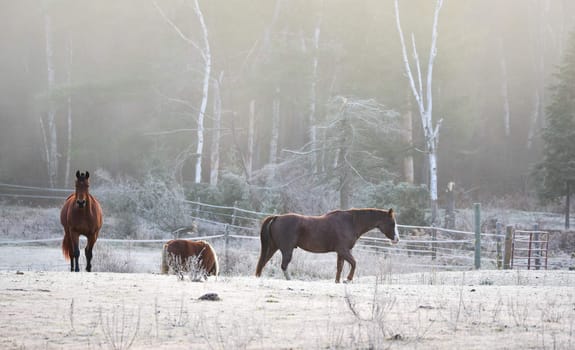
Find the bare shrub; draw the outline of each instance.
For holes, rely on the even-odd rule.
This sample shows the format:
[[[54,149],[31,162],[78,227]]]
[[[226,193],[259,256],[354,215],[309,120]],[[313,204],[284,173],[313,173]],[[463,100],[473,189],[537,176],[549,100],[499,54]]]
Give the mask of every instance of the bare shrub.
[[[396,306],[396,298],[386,296],[378,291],[381,281],[376,277],[372,299],[368,306],[358,305],[348,288],[345,289],[345,293],[344,300],[348,308],[357,321],[362,325],[367,328],[367,339],[369,343],[369,348],[381,348],[383,342],[387,339],[401,339],[404,337],[398,333],[389,325],[392,323],[389,318],[390,315]]]
[[[103,272],[130,273],[136,272],[135,271],[133,260],[130,254],[130,250],[128,250],[128,255],[122,256],[115,250],[113,246],[104,242],[98,242],[95,247],[93,261],[94,271]]]
[[[168,263],[169,271],[173,273],[177,276],[179,280],[184,280],[185,275],[187,274],[191,282],[201,282],[206,280],[208,276],[208,272],[203,266],[201,258],[199,255],[195,256],[191,256],[186,259],[182,259],[179,255],[177,255],[170,253],[168,256]]]
[[[139,330],[141,318],[140,315],[140,310],[139,308],[137,314],[127,312],[124,304],[121,308],[115,307],[108,314],[104,315],[101,308],[99,309],[100,321],[105,339],[112,349],[119,350],[129,349],[133,344],[137,336]]]
[[[516,326],[525,328],[527,331],[528,327],[527,322],[529,316],[530,306],[527,302],[521,300],[520,298],[516,297],[516,298],[508,300],[507,308],[510,317],[514,322]]]
[[[124,227],[128,230],[121,232],[115,232],[117,236],[123,237],[137,230],[133,228],[138,222],[138,217],[149,223],[154,223],[163,231],[170,232],[182,226],[191,225],[193,220],[185,200],[184,189],[173,178],[165,175],[148,173],[142,181],[128,178],[114,179],[103,170],[98,170],[97,175],[104,181],[97,190],[99,198],[107,213],[123,213],[119,221],[124,221]]]

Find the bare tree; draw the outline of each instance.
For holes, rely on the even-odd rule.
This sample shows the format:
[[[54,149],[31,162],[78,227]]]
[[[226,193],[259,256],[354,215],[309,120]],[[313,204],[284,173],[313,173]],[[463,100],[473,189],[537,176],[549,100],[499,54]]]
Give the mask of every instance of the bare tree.
[[[154,5],[166,22],[171,25],[174,30],[186,43],[199,51],[201,55],[204,65],[202,84],[202,97],[197,119],[196,123],[197,125],[196,133],[197,139],[195,157],[195,175],[194,180],[196,184],[201,182],[203,152],[204,144],[204,136],[205,130],[204,125],[205,113],[207,106],[210,80],[212,64],[211,53],[208,37],[208,31],[198,0],[193,0],[193,9],[198,19],[202,32],[203,46],[199,45],[182,31],[165,13],[159,5],[154,1]]]
[[[220,90],[224,72],[222,71],[220,74],[218,79],[214,81],[213,113],[213,131],[211,147],[210,176],[210,185],[216,186],[218,182],[220,155],[221,129],[221,121],[222,111],[221,94]]]
[[[279,143],[279,134],[280,112],[280,87],[276,87],[276,92],[273,99],[272,112],[272,125],[271,134],[270,147],[269,164],[276,164],[277,162],[278,151]]]
[[[47,71],[47,93],[48,107],[45,115],[40,116],[40,125],[43,137],[45,158],[48,174],[49,184],[52,188],[56,185],[58,174],[58,149],[56,121],[56,107],[53,98],[53,92],[55,85],[55,71],[53,59],[52,24],[51,18],[46,8],[44,14],[45,40],[46,65]]]
[[[68,86],[67,107],[67,145],[66,156],[65,179],[65,186],[70,186],[70,178],[71,168],[70,170],[72,143],[72,97],[71,93],[72,79],[72,64],[73,52],[72,43],[70,39],[68,42],[68,61],[67,82]]]
[[[252,176],[254,155],[255,135],[255,100],[251,100],[249,106],[249,117],[248,136],[247,143],[248,141],[247,150],[246,174],[248,181],[250,180]]]
[[[510,109],[508,93],[509,88],[508,84],[507,65],[504,50],[503,38],[502,40],[500,37],[499,42],[500,68],[501,68],[501,95],[503,99],[503,106],[504,110],[503,121],[504,126],[505,136],[509,137],[511,133],[510,118]]]
[[[200,50],[205,65],[202,94],[202,100],[198,117],[197,145],[196,152],[195,183],[200,183],[201,181],[203,147],[204,145],[204,124],[205,114],[208,98],[210,75],[212,62],[211,61],[211,54],[208,36],[208,31],[199,5],[198,0],[194,0],[194,10],[199,20],[202,29],[204,45]]]
[[[439,13],[442,6],[443,0],[438,0],[435,7],[427,72],[425,88],[422,79],[421,68],[419,58],[417,53],[414,34],[411,34],[413,50],[413,56],[416,69],[417,77],[414,77],[410,65],[403,33],[400,21],[398,0],[395,0],[395,13],[397,29],[399,34],[402,50],[402,54],[406,72],[413,95],[416,101],[421,119],[423,132],[425,137],[429,168],[429,187],[432,215],[432,222],[436,222],[438,209],[437,166],[437,151],[439,136],[439,129],[441,124],[441,120],[434,125],[432,115],[432,95],[433,67],[435,58],[437,54],[437,42],[438,30],[437,32]]]
[[[312,66],[312,72],[310,92],[310,109],[309,114],[310,136],[310,145],[312,150],[316,149],[317,141],[317,106],[316,108],[317,100],[317,90],[319,51],[319,42],[321,31],[321,16],[317,22],[313,38],[313,50],[314,50]],[[313,172],[317,172],[318,168],[318,158],[317,153],[313,152],[311,162],[311,168]]]
[[[411,148],[413,144],[413,121],[412,110],[410,100],[408,97],[407,109],[405,113],[402,118],[402,128],[403,142]],[[410,148],[409,153],[404,157],[403,161],[404,181],[413,185],[414,181],[414,162],[412,153]]]

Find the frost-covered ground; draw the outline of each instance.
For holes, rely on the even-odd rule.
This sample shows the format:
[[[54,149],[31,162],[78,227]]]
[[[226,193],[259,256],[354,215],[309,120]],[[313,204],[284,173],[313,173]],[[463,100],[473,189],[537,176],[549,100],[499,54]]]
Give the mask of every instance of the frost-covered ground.
[[[378,278],[367,276],[360,278],[352,284],[336,284],[331,280],[306,281],[248,277],[211,278],[205,283],[181,281],[172,275],[69,272],[1,271],[0,276],[0,348],[5,349],[89,349],[93,348],[136,349],[168,348],[173,349],[311,349],[389,348],[406,349],[512,349],[537,348],[570,349],[575,348],[575,271],[494,271],[434,272],[407,274],[387,274]],[[217,293],[219,301],[205,301],[198,298],[207,293]]]
[[[0,242],[52,238],[56,240],[41,244],[0,244],[0,348],[88,349],[93,348],[194,348],[229,349],[312,348],[333,349],[338,348],[473,349],[548,348],[567,349],[575,347],[575,271],[495,271],[486,266],[480,271],[440,272],[431,267],[413,274],[404,264],[417,262],[420,267],[430,262],[427,256],[388,257],[355,249],[358,263],[354,284],[334,284],[335,258],[334,254],[311,254],[296,250],[290,268],[295,278],[289,282],[279,278],[279,253],[266,267],[263,279],[252,277],[259,247],[258,240],[247,240],[242,244],[231,247],[228,255],[220,254],[220,262],[227,261],[228,275],[202,283],[180,281],[174,276],[158,275],[161,243],[149,245],[127,245],[98,241],[95,252],[94,273],[70,273],[60,250],[61,229],[58,219],[59,210],[52,208],[24,208],[1,206],[0,211]],[[207,293],[217,293],[220,301],[204,301],[197,298]],[[539,222],[545,219],[560,225],[561,216],[543,215]],[[524,216],[527,223],[537,219],[536,213]],[[490,220],[490,211],[485,211],[484,220]],[[216,250],[222,252],[221,241],[216,243]],[[82,251],[81,268],[86,267]],[[131,273],[114,273],[101,271],[122,271]],[[511,212],[508,217],[521,218]],[[562,251],[568,260],[570,253]]]

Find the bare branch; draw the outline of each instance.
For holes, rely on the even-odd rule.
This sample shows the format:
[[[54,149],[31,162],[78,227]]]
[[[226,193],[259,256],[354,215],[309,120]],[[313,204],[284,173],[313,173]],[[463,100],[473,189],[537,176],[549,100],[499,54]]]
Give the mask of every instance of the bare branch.
[[[397,29],[399,34],[402,50],[402,55],[405,67],[409,80],[411,88],[419,108],[421,116],[424,114],[424,107],[422,99],[416,88],[413,76],[410,65],[408,59],[404,37],[400,22],[399,11],[399,7],[398,0],[395,0],[395,13]]]
[[[201,54],[204,60],[206,59],[204,52],[195,42],[185,34],[184,34],[178,26],[166,15],[162,8],[158,5],[156,1],[153,1],[153,5],[158,11],[162,17],[174,30],[180,37],[182,39],[187,43],[191,45],[198,50]]]
[[[427,79],[427,111],[431,116],[432,110],[432,83],[433,67],[435,58],[437,53],[437,48],[436,50],[438,32],[437,30],[439,13],[443,3],[443,0],[438,0],[436,6],[434,15],[434,19],[432,33],[432,40],[430,48]]]
[[[420,64],[416,46],[415,37],[414,33],[413,32],[411,36],[412,38],[412,42],[414,59],[416,63],[417,73],[418,77],[419,93],[420,96],[423,96],[423,92],[422,79]]]

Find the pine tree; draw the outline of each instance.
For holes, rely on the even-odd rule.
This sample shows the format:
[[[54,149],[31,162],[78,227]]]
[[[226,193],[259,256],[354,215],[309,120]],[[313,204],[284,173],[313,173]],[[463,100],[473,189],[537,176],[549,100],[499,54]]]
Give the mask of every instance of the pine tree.
[[[543,159],[537,166],[536,173],[539,197],[544,201],[550,201],[560,199],[567,195],[568,184],[571,183],[571,188],[575,187],[575,31],[570,36],[568,48],[563,61],[557,68],[556,82],[551,88],[552,96],[551,101],[546,110],[546,126],[543,131],[542,137],[544,142]]]

